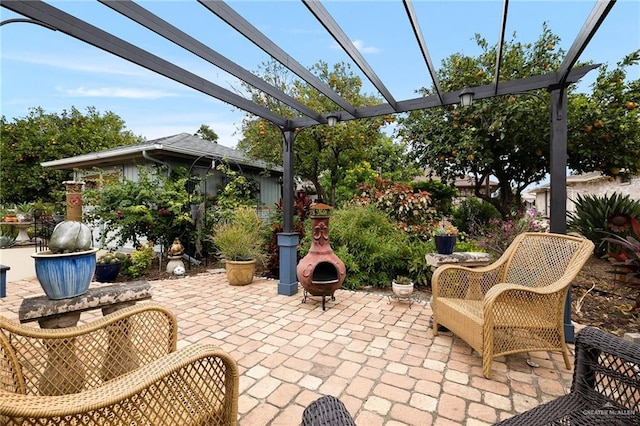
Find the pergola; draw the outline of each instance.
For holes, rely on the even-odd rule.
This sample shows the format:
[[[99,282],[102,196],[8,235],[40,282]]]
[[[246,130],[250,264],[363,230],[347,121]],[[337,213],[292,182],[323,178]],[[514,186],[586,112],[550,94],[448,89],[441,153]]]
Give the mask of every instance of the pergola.
[[[25,17],[3,21],[0,26],[11,22],[29,22],[59,31],[273,123],[283,133],[284,171],[284,231],[279,237],[281,263],[278,294],[292,295],[298,292],[296,273],[296,249],[299,237],[293,231],[293,156],[296,131],[312,126],[329,123],[327,119],[345,121],[450,105],[460,102],[460,90],[453,92],[442,92],[412,0],[402,1],[411,28],[435,89],[435,95],[399,100],[393,96],[344,31],[319,1],[301,0],[304,5],[358,67],[386,101],[378,105],[356,108],[289,55],[226,3],[220,0],[198,0],[202,7],[225,22],[230,29],[239,33],[340,107],[330,112],[313,110],[191,36],[137,3],[123,0],[97,0],[106,7],[110,8],[212,64],[299,112],[297,117],[287,118],[187,70],[42,1],[2,0],[0,5]],[[597,65],[573,68],[578,59],[614,5],[616,0],[597,0],[593,9],[581,28],[557,71],[521,79],[507,81],[501,80],[502,54],[510,0],[503,1],[493,84],[467,88],[476,100],[540,89],[549,90],[551,97],[550,112],[551,134],[551,232],[566,233],[566,208],[567,124],[567,87],[576,82]],[[566,338],[573,340],[569,308],[565,312]]]

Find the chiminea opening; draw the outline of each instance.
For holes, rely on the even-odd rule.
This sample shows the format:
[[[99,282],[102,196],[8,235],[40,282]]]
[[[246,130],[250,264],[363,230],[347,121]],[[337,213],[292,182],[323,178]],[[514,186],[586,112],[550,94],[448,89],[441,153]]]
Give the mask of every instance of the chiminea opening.
[[[312,284],[332,284],[338,282],[338,272],[336,267],[332,263],[324,261],[317,264],[313,270],[312,275]]]

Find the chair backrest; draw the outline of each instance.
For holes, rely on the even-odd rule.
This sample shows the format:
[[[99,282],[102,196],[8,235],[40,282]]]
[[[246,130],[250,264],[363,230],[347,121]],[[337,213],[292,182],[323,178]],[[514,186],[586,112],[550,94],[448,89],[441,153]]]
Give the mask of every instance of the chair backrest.
[[[98,387],[105,382],[176,350],[176,317],[169,311],[162,308],[148,308],[141,304],[120,311],[136,314],[128,316],[117,312],[92,323],[63,329],[44,329],[24,326],[0,316],[0,389],[10,392],[34,395],[58,395],[74,393]]]
[[[544,287],[560,281],[567,286],[577,274],[592,254],[595,245],[587,239],[559,234],[549,233],[522,233],[514,240],[507,251],[509,252],[503,281],[535,288]]]

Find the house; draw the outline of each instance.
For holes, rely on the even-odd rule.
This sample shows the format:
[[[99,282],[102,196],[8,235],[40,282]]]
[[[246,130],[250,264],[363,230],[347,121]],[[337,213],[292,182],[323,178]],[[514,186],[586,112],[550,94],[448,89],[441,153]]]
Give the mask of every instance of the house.
[[[576,210],[575,201],[578,195],[585,196],[589,195],[601,197],[615,193],[623,195],[629,195],[630,199],[640,200],[640,176],[628,177],[616,177],[606,176],[597,171],[588,173],[566,176],[567,195],[566,208],[567,212],[573,212]],[[550,187],[548,183],[539,187],[533,189],[529,192],[535,195],[535,204],[537,212],[542,215],[548,217],[550,214]]]
[[[471,176],[461,176],[456,178],[453,185],[458,191],[458,196],[453,201],[454,205],[458,205],[465,199],[471,197],[475,197],[475,179]],[[415,178],[414,181],[436,180],[440,182],[441,178],[434,173],[431,168],[426,168],[423,175]],[[485,185],[482,190],[482,192],[492,195],[498,190],[498,182],[489,179],[489,186]]]
[[[282,196],[282,167],[270,167],[263,161],[249,159],[245,154],[240,151],[208,141],[187,133],[175,135],[112,149],[42,163],[43,167],[76,171],[75,180],[89,183],[97,178],[96,169],[101,170],[102,176],[117,174],[131,180],[136,180],[139,166],[152,167],[160,165],[166,166],[169,170],[178,166],[186,166],[192,175],[203,177],[200,189],[201,194],[215,195],[220,184],[224,184],[225,175],[214,168],[221,163],[256,181],[259,189],[257,204],[271,206],[278,202]],[[208,173],[208,178],[204,180]]]

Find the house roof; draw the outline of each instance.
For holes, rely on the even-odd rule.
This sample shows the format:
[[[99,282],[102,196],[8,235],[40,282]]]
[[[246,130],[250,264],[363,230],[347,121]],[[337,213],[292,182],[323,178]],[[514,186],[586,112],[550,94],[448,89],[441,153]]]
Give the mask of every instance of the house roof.
[[[124,161],[142,160],[146,158],[165,160],[169,158],[197,161],[199,159],[217,160],[254,168],[282,172],[282,167],[274,166],[269,166],[263,160],[253,160],[241,151],[208,141],[187,133],[180,134],[147,141],[137,144],[113,148],[103,151],[85,154],[41,163],[42,166],[57,169],[71,169],[95,167],[103,167],[111,165],[120,164]]]
[[[475,188],[475,179],[471,176],[463,176],[455,178],[454,186],[457,188]],[[441,181],[441,178],[434,173],[431,168],[425,168],[423,175],[415,177],[413,181],[423,181],[431,179]],[[493,191],[497,188],[499,183],[497,181],[490,179],[490,185]]]
[[[570,175],[566,177],[566,182],[567,186],[571,186],[572,184],[581,183],[604,179],[608,179],[608,177],[597,171],[592,172],[574,175]],[[547,192],[550,188],[550,182],[545,184],[534,188],[529,193]]]

